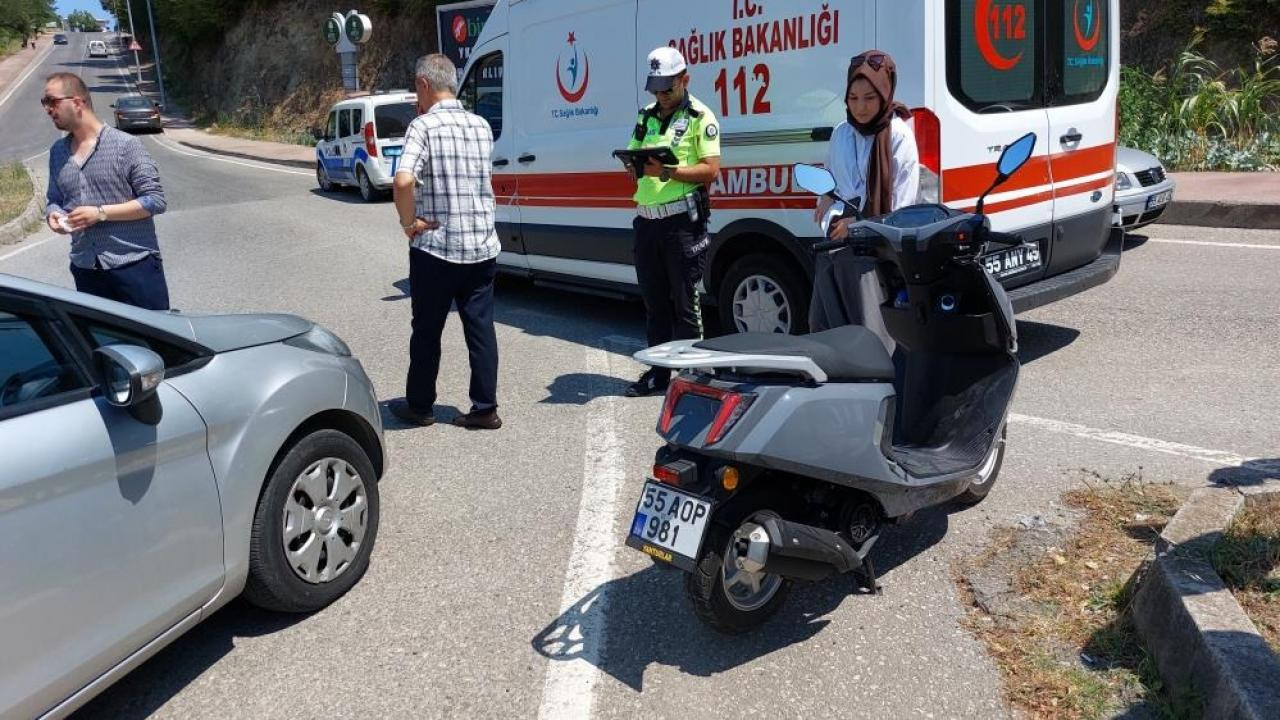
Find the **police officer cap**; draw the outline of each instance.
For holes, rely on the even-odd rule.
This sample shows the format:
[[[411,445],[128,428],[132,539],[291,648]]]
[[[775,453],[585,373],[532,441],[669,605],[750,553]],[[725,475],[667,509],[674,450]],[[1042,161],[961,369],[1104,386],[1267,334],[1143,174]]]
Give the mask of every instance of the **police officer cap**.
[[[667,91],[673,87],[676,77],[685,72],[687,68],[685,59],[677,49],[668,46],[664,46],[656,49],[649,54],[647,59],[648,77],[646,84],[646,92]]]

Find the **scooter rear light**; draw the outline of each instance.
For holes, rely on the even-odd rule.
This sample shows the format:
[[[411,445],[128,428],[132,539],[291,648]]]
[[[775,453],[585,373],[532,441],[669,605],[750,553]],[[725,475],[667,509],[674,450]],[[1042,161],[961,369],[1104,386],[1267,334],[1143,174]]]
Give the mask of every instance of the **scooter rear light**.
[[[697,465],[693,461],[682,459],[666,463],[656,463],[652,469],[654,480],[675,487],[684,487],[693,485],[697,479]]]
[[[365,124],[363,132],[367,154],[371,157],[378,157],[378,152],[377,145],[373,122],[371,121]]]
[[[754,400],[756,396],[749,393],[740,393],[694,382],[677,376],[669,385],[659,421],[659,432],[665,434],[669,432],[673,423],[676,409],[681,398],[687,394],[697,395],[718,401],[719,405],[714,419],[706,435],[705,444],[710,445],[720,441],[744,414]]]

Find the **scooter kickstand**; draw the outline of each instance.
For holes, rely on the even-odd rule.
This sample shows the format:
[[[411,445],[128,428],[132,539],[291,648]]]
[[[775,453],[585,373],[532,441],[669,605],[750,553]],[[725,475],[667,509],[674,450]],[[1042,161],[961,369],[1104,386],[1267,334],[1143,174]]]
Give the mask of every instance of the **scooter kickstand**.
[[[857,589],[866,591],[870,594],[878,595],[882,594],[883,588],[878,582],[877,574],[871,559],[868,557],[863,559],[861,566],[855,573],[855,578],[857,582]]]

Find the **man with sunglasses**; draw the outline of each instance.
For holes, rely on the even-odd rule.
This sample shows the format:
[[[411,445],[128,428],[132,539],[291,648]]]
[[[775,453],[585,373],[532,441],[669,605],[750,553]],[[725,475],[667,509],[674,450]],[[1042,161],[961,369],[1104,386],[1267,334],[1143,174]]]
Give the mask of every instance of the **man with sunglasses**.
[[[643,169],[643,176],[637,179],[634,258],[637,278],[645,305],[647,340],[650,347],[673,340],[702,337],[702,322],[697,287],[703,276],[709,239],[707,229],[710,208],[708,186],[720,173],[719,125],[709,108],[688,93],[689,77],[685,60],[678,50],[664,46],[648,54],[646,90],[655,95],[655,101],[640,112],[628,149],[671,148],[678,164],[669,167],[652,158]],[[640,397],[664,392],[670,379],[670,369],[652,367],[625,391],[628,397]]]
[[[153,218],[166,210],[166,202],[155,163],[137,138],[105,124],[96,116],[89,91],[79,75],[63,72],[48,76],[41,103],[56,128],[68,133],[50,148],[46,218],[49,228],[59,234],[71,234],[70,269],[78,291],[154,310],[169,309],[168,293]]]

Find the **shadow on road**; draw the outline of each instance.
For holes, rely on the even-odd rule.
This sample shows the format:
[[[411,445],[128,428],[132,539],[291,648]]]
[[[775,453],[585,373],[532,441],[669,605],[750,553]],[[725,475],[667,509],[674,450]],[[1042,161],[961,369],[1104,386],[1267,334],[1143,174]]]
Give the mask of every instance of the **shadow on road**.
[[[308,616],[273,613],[258,609],[241,600],[236,600],[196,627],[105,691],[72,716],[74,720],[127,720],[147,718],[235,648],[236,638],[255,637],[276,632],[292,626]]]
[[[643,690],[645,670],[651,665],[666,665],[693,676],[708,677],[735,668],[795,644],[804,642],[820,634],[831,621],[826,617],[845,603],[889,602],[893,589],[891,576],[881,581],[886,594],[877,596],[857,591],[854,576],[839,576],[820,583],[799,583],[775,616],[758,630],[737,637],[716,633],[697,620],[684,595],[684,572],[656,564],[634,574],[604,583],[568,608],[530,641],[535,651],[553,662],[586,662],[638,692]],[[879,572],[889,573],[939,542],[946,535],[949,513],[959,507],[936,508],[919,513],[908,525],[888,527],[871,555]]]
[[[1240,486],[1259,485],[1269,480],[1280,480],[1280,458],[1267,459],[1257,458],[1245,462],[1237,467],[1229,467],[1216,469],[1209,476],[1210,483],[1222,486]]]
[[[1024,320],[1017,321],[1019,351],[1018,356],[1021,363],[1025,365],[1061,350],[1073,343],[1080,336],[1080,331],[1074,328]]]
[[[1143,246],[1148,242],[1149,236],[1142,231],[1137,233],[1125,233],[1124,251],[1136,249]]]

